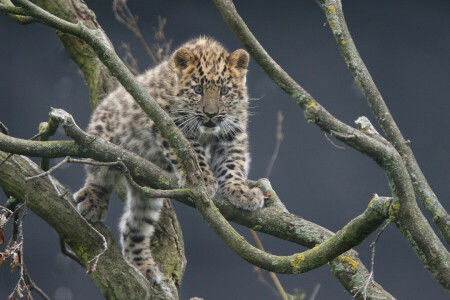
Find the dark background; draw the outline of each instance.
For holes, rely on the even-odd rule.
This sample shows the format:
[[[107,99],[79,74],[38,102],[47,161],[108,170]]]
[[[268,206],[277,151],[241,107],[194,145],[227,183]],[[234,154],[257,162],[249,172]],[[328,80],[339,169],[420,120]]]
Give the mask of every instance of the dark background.
[[[358,49],[404,136],[412,141],[411,146],[424,173],[442,203],[448,210],[449,180],[449,105],[450,1],[402,1],[372,0],[368,1],[344,1],[344,10],[351,33]],[[348,147],[344,150],[334,147],[316,126],[307,124],[301,110],[269,79],[255,62],[251,62],[248,81],[251,97],[262,99],[251,103],[253,113],[249,127],[253,160],[250,175],[252,179],[263,177],[274,146],[277,110],[281,110],[285,117],[283,128],[285,138],[271,176],[272,185],[291,212],[335,231],[364,210],[373,194],[390,195],[387,179],[381,169],[370,159]],[[376,123],[364,97],[356,86],[339,53],[322,11],[313,1],[236,1],[237,10],[271,56],[296,80],[336,117],[349,124],[363,114]],[[47,120],[50,107],[64,108],[73,115],[80,126],[86,127],[90,113],[87,88],[76,66],[67,55],[53,30],[38,24],[20,26],[2,14],[0,18],[0,120],[8,126],[13,137],[29,138],[37,132],[39,122]],[[228,299],[277,299],[270,289],[258,281],[251,266],[226,247],[208,227],[196,210],[174,202],[183,229],[188,263],[180,291],[181,300],[196,296],[209,300]],[[54,299],[102,299],[101,295],[82,268],[60,253],[55,231],[30,212],[25,221],[25,260],[33,280]],[[228,29],[211,1],[128,1],[132,12],[138,14],[141,29],[150,42],[159,15],[168,19],[165,32],[176,47],[188,39],[204,34],[215,37],[231,50],[242,47]],[[376,254],[375,279],[388,291],[400,299],[447,299],[445,291],[429,274],[395,226],[390,226],[379,241]],[[316,285],[321,284],[316,299],[352,299],[331,273],[327,265],[305,274],[278,276],[287,292],[297,289],[309,296]],[[129,43],[143,70],[152,66],[138,40],[113,17],[110,0],[86,1],[97,15],[100,23],[116,47],[122,42]],[[69,166],[53,174],[74,192],[81,186],[84,174],[81,167]],[[305,250],[300,246],[260,234],[267,251],[275,254],[286,255]],[[15,286],[18,274],[11,274],[7,264],[0,268],[0,299],[5,299]],[[120,201],[113,201],[106,223],[116,232],[121,209]],[[366,266],[370,266],[370,243],[374,238],[374,234],[356,248]],[[239,231],[249,238],[248,229],[237,226]],[[65,138],[60,132],[57,138]]]

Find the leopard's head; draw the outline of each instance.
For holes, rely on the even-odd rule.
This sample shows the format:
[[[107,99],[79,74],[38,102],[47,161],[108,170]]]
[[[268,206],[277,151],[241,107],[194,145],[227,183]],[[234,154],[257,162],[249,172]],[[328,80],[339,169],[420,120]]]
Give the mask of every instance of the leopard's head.
[[[174,53],[173,60],[177,76],[177,99],[176,107],[171,111],[176,123],[186,135],[200,136],[204,134],[217,136],[230,135],[234,136],[237,132],[245,130],[247,115],[248,100],[246,82],[247,67],[249,62],[249,55],[244,49],[237,50],[230,54],[218,43],[210,39],[198,39],[194,45],[187,44]]]

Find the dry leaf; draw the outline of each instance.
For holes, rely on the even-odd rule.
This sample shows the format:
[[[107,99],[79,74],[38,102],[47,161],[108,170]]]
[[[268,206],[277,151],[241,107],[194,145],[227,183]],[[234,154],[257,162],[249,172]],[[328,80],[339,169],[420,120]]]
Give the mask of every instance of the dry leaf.
[[[19,284],[21,283],[19,283],[16,290],[18,295],[22,298],[24,296],[22,292],[23,290],[22,286]]]
[[[6,253],[0,253],[0,266],[6,263],[7,257]]]
[[[14,268],[18,266],[20,266],[20,260],[18,252],[14,252],[12,259],[11,266],[11,272],[14,272]]]
[[[3,228],[0,228],[0,245],[1,247],[4,243],[5,238],[4,237],[3,232]]]

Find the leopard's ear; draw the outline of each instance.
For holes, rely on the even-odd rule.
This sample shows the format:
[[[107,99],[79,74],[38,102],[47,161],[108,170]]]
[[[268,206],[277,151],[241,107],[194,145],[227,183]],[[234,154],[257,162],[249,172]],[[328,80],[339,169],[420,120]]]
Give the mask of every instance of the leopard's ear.
[[[182,49],[177,50],[173,56],[173,59],[176,67],[182,70],[189,66],[189,64],[193,62],[194,58],[194,57],[193,53],[189,50],[184,48],[180,48]]]
[[[232,67],[239,69],[246,69],[248,65],[249,61],[249,55],[246,51],[242,49],[238,49],[231,54],[228,59],[228,64]]]

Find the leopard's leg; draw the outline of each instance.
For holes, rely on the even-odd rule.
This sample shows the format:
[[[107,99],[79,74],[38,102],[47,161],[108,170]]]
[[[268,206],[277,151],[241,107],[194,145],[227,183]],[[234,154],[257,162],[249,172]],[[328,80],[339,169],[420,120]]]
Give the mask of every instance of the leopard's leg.
[[[249,188],[246,182],[249,160],[247,141],[247,134],[243,132],[239,132],[230,139],[221,141],[216,147],[213,154],[212,166],[219,183],[219,192],[223,194],[235,206],[243,209],[253,211],[264,206],[264,198],[263,194],[259,188]]]
[[[108,167],[100,166],[86,165],[87,178],[85,184],[79,191],[74,194],[74,198],[77,204],[77,210],[88,220],[92,222],[101,221],[105,219],[107,213],[110,195],[117,182],[121,175],[119,171]]]
[[[208,192],[211,197],[215,195],[218,189],[218,183],[217,179],[214,174],[210,168],[208,161],[209,160],[207,150],[201,144],[194,140],[190,140],[191,145],[197,156],[198,161],[202,172],[204,181]]]
[[[189,138],[189,140],[193,149],[197,155],[197,157],[209,195],[212,197],[215,195],[218,189],[218,183],[216,178],[214,174],[210,169],[208,162],[207,154],[204,146],[197,142],[195,139]],[[166,157],[170,162],[179,181],[180,188],[185,186],[185,176],[181,164],[178,160],[176,155],[172,148],[170,147],[168,142],[160,134],[158,137],[161,141],[162,147],[162,151]]]
[[[164,198],[147,198],[137,189],[127,184],[127,201],[124,213],[120,221],[121,241],[123,253],[126,260],[135,267],[148,279],[151,284],[155,284],[160,282],[161,276],[158,268],[154,260],[150,250],[150,240],[154,232],[157,221],[158,222]]]

